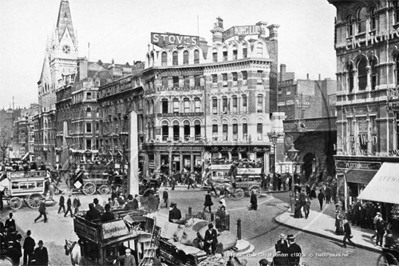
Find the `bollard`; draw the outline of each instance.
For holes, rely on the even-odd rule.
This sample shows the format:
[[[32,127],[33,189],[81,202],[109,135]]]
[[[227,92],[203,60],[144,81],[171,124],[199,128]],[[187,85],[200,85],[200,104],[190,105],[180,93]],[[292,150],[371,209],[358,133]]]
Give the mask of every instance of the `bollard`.
[[[188,207],[188,216],[191,217],[192,217],[192,207]]]
[[[241,240],[241,219],[238,219],[237,222],[237,239],[240,240]]]

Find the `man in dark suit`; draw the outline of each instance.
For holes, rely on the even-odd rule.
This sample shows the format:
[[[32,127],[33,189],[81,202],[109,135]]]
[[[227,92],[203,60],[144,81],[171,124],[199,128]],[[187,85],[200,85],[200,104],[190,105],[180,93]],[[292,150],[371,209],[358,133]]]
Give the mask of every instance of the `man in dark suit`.
[[[343,247],[346,248],[346,241],[348,238],[348,242],[352,244],[353,246],[354,244],[351,240],[352,236],[351,231],[351,227],[347,219],[344,219],[343,224],[344,222],[344,234],[343,243]]]
[[[288,258],[290,265],[298,266],[300,262],[300,259],[302,255],[302,253],[301,249],[299,245],[295,243],[295,237],[292,235],[288,235],[287,240],[288,238],[289,243],[288,254]]]
[[[9,233],[14,232],[16,231],[16,227],[15,220],[13,218],[13,213],[10,212],[9,215],[9,219],[6,220],[5,223],[4,227],[9,230],[8,231]]]
[[[96,221],[100,221],[101,217],[101,216],[100,212],[96,209],[93,203],[90,203],[89,206],[89,210],[87,211],[85,216],[86,220],[96,222]]]
[[[30,262],[32,258],[31,257],[34,250],[35,245],[36,245],[34,240],[31,236],[31,232],[29,229],[27,232],[27,236],[24,241],[23,247],[24,251],[23,256],[23,261],[24,265],[29,265]]]
[[[20,259],[22,256],[22,247],[20,241],[21,243],[22,236],[19,234],[18,233],[14,242],[14,248],[16,252],[15,263],[15,265],[19,265],[20,263]]]
[[[101,217],[101,222],[105,222],[110,221],[115,219],[114,214],[110,211],[111,209],[110,204],[106,204],[105,207],[105,212]]]
[[[210,254],[210,253],[214,255],[215,254],[216,246],[217,242],[218,244],[217,235],[217,231],[213,228],[213,224],[211,222],[208,226],[208,230],[205,232],[204,245],[204,250],[208,253],[206,254]],[[210,246],[211,248],[211,253],[209,250]]]
[[[36,221],[40,219],[43,215],[44,217],[44,223],[47,223],[47,218],[46,209],[45,205],[44,200],[40,200],[39,210],[38,210],[40,215],[33,221],[36,223]]]
[[[254,210],[256,211],[258,206],[257,201],[257,197],[255,193],[255,190],[252,190],[250,198],[250,205],[249,210]]]
[[[58,215],[61,211],[62,208],[65,214],[65,199],[63,195],[61,195],[60,198],[59,202],[59,206]]]
[[[283,253],[287,253],[288,251],[288,240],[287,242],[285,234],[280,234],[279,238],[280,238],[275,245],[276,252],[279,251],[281,251]]]
[[[320,210],[322,210],[323,206],[324,197],[325,197],[321,189],[320,190],[318,196],[318,198],[320,206]]]
[[[177,204],[175,203],[171,203],[170,206],[171,206],[171,210],[169,212],[169,222],[177,222],[175,221],[173,220],[180,220],[182,218],[181,211],[177,208]]]
[[[48,256],[48,252],[46,247],[43,247],[43,241],[41,240],[39,240],[38,245],[39,247],[35,249],[34,253],[35,255],[35,264],[33,265],[42,266],[48,266],[49,259]]]
[[[73,217],[73,213],[71,207],[72,209],[72,201],[71,199],[72,195],[69,195],[67,202],[67,209],[64,215],[65,218],[68,214],[69,212],[71,215],[71,217]]]

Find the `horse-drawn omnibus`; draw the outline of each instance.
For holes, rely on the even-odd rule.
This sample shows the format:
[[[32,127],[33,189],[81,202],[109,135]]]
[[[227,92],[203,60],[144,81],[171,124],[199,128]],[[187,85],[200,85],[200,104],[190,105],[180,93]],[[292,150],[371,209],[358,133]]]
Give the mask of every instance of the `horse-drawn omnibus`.
[[[154,227],[154,219],[143,216],[145,211],[130,211],[128,214],[127,211],[122,210],[114,212],[116,219],[102,223],[90,221],[81,216],[74,217],[74,230],[79,239],[76,243],[66,240],[66,255],[71,254],[71,262],[82,263],[78,265],[113,265],[114,260],[120,255],[124,255],[127,248],[131,249],[137,263],[145,264],[144,262],[152,258],[155,254],[156,247],[152,236]],[[78,258],[77,254],[81,254],[81,258]]]

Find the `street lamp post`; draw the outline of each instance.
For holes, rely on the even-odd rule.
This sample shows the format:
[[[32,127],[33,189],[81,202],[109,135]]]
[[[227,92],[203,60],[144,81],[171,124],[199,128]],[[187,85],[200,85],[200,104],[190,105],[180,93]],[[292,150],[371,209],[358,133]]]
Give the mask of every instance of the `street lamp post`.
[[[281,135],[281,134],[274,132],[273,133],[269,135],[269,139],[270,139],[273,145],[274,150],[273,157],[273,164],[272,168],[274,174],[275,171],[276,154],[276,145],[278,140]]]
[[[296,160],[299,151],[294,148],[294,144],[292,144],[290,148],[287,152],[287,154],[288,158],[292,161],[293,165],[292,166],[293,172],[291,184],[290,201],[291,209],[291,213],[294,213],[295,203],[296,199],[295,192],[295,185],[294,180],[295,182],[294,173],[295,175],[294,167],[294,163]]]

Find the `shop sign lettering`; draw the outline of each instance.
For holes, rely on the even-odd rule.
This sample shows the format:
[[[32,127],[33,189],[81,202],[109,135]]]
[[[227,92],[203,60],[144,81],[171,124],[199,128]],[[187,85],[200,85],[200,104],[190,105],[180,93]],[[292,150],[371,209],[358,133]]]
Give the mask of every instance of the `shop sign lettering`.
[[[255,174],[261,174],[261,170],[263,169],[260,168],[237,168],[237,173],[238,175],[242,175],[246,174],[244,175]]]
[[[380,168],[381,164],[382,163],[376,162],[353,162],[341,161],[337,161],[336,166],[337,168],[346,169],[351,169],[370,170],[377,170]]]
[[[170,45],[182,45],[193,46],[199,44],[199,37],[197,36],[182,35],[169,33],[151,33],[151,43],[156,45],[161,48]]]
[[[347,42],[345,47],[347,51],[348,50],[353,49],[360,48],[362,44],[364,41],[366,46],[370,44],[372,45],[381,42],[386,41],[399,37],[399,28],[397,29],[383,32],[379,34],[373,34],[366,33],[364,38],[357,38],[353,37]]]
[[[260,27],[255,25],[248,25],[246,26],[234,26],[230,28],[222,33],[223,40],[225,40],[231,37],[235,36],[254,35],[258,35],[260,31]]]
[[[102,231],[103,239],[107,239],[111,238],[125,235],[129,233],[129,231],[123,220],[118,220],[120,221],[111,222],[102,224]]]

